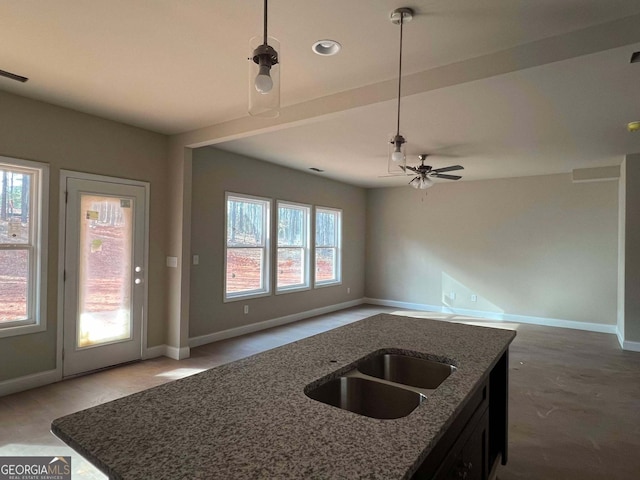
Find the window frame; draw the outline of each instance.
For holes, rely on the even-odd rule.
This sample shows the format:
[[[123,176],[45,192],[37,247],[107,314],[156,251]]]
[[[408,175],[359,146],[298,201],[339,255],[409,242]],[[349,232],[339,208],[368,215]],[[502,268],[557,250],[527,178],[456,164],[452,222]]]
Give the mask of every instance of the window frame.
[[[48,227],[49,187],[49,164],[3,156],[0,156],[0,167],[16,172],[34,175],[30,184],[29,213],[29,242],[25,244],[0,244],[0,250],[27,250],[29,257],[27,287],[27,319],[0,323],[0,338],[46,331],[47,289]]]
[[[309,290],[311,289],[311,277],[310,272],[311,268],[311,250],[310,246],[312,205],[282,200],[276,200],[276,212],[275,255],[275,278],[274,282],[276,295]],[[304,283],[290,286],[278,287],[278,255],[280,248],[303,248],[303,275]],[[280,221],[280,206],[303,210],[305,214],[304,223],[304,234],[303,246],[293,245],[280,245],[277,231]]]
[[[262,297],[271,295],[271,223],[272,199],[268,198],[251,195],[232,192],[225,192],[224,215],[224,256],[223,279],[223,303]],[[261,247],[229,247],[227,239],[228,237],[228,205],[230,199],[241,201],[246,201],[256,203],[261,203],[265,206],[263,214],[263,223],[264,245]],[[227,291],[228,248],[238,249],[245,248],[263,248],[262,282],[263,288],[253,290],[229,294]]]
[[[319,288],[338,285],[342,285],[342,220],[343,210],[337,208],[316,206],[314,210],[314,250],[313,254],[314,276],[314,288]],[[336,245],[332,247],[322,246],[318,246],[317,237],[317,219],[319,213],[330,213],[337,216],[337,222],[335,231],[336,241]],[[335,279],[329,280],[317,280],[317,275],[318,271],[317,264],[317,257],[316,253],[318,248],[335,248]]]

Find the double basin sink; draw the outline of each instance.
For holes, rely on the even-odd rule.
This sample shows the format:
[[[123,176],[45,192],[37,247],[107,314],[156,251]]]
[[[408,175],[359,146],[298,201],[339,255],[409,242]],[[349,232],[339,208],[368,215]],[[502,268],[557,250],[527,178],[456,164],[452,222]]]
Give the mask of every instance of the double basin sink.
[[[365,416],[380,419],[397,419],[408,415],[421,403],[450,375],[455,371],[456,367],[450,364],[406,354],[380,352],[367,357],[356,363],[354,368],[337,377],[315,386],[310,385],[305,390],[305,394],[311,399]]]

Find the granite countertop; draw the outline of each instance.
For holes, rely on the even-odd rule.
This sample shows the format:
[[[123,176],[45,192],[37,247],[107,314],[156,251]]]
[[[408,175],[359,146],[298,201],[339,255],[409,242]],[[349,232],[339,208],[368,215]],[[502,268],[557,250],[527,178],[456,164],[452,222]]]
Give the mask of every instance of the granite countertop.
[[[119,479],[299,479],[396,479],[409,478],[509,345],[515,336],[514,331],[466,325],[434,320],[380,314],[330,331],[54,420],[51,431],[112,478]],[[335,373],[344,373],[355,362],[380,349],[405,350],[452,362],[458,369],[407,417],[390,420],[369,418],[310,399],[304,393],[305,386]]]

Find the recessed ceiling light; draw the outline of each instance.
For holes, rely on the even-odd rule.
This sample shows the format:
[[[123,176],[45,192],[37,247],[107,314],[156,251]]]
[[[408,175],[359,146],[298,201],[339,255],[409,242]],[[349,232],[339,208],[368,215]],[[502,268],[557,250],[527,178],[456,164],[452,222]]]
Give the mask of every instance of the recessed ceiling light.
[[[629,132],[633,132],[640,131],[640,121],[634,121],[627,124],[627,128]]]
[[[633,53],[630,60],[630,63],[636,63],[640,62],[640,51],[637,51]]]
[[[320,40],[314,43],[312,47],[313,52],[319,55],[324,56],[331,56],[337,54],[341,49],[341,45],[338,41],[327,39],[323,39],[325,40]]]

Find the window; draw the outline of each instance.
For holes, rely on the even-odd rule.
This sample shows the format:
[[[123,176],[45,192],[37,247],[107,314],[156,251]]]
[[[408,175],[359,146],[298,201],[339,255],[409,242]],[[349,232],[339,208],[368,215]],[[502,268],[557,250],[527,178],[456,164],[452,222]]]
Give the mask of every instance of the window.
[[[269,224],[271,201],[263,198],[227,193],[226,198],[226,236],[225,293],[225,301],[269,294],[270,290],[269,279]]]
[[[43,331],[46,327],[45,316],[46,280],[46,231],[47,219],[46,204],[42,201],[48,197],[48,167],[38,163],[4,157],[0,157],[0,337]]]
[[[341,210],[318,207],[316,209],[316,215],[315,264],[315,286],[321,286],[341,283]]]
[[[309,288],[309,228],[310,206],[278,202],[277,241],[277,283],[276,292],[281,293]]]

